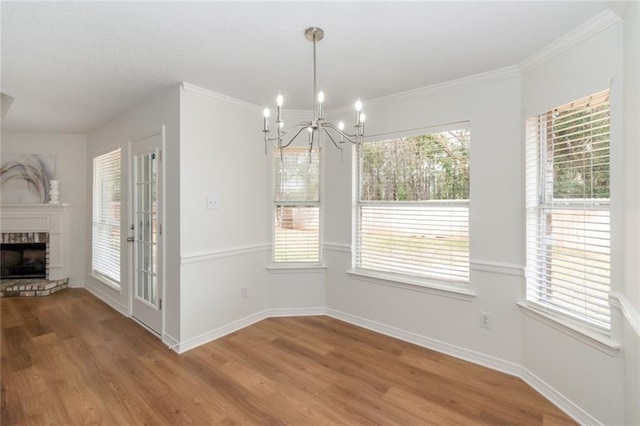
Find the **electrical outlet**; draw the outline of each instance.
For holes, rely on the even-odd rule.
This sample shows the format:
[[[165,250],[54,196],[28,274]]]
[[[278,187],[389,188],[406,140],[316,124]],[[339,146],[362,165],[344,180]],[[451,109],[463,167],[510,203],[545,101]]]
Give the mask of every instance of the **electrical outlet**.
[[[207,200],[207,208],[210,209],[217,209],[219,208],[217,199],[214,197],[208,197]]]
[[[484,312],[480,312],[480,326],[484,328],[490,329],[491,327],[491,323],[490,318],[491,314],[489,313]]]
[[[241,298],[247,298],[248,296],[248,287],[246,286],[242,286],[241,289]]]

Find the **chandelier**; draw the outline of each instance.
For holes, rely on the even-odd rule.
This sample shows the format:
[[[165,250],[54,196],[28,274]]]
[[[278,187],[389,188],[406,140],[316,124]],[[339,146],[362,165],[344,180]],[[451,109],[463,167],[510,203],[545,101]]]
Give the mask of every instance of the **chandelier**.
[[[355,103],[355,131],[352,135],[344,131],[344,122],[340,121],[337,126],[325,120],[323,113],[323,107],[325,96],[323,90],[317,91],[316,54],[316,43],[324,39],[324,31],[316,26],[305,29],[305,38],[313,43],[313,76],[314,110],[313,120],[303,121],[287,129],[284,128],[282,109],[284,98],[280,93],[276,100],[276,118],[275,122],[276,136],[270,138],[269,122],[270,110],[267,106],[264,110],[264,124],[263,129],[266,155],[269,142],[276,142],[282,157],[282,150],[290,145],[302,134],[306,133],[308,137],[309,150],[313,150],[314,142],[320,145],[321,135],[325,134],[331,141],[336,148],[342,150],[346,140],[354,144],[361,144],[364,134],[364,125],[366,117],[362,109],[362,102],[358,99]],[[285,138],[290,132],[292,136]]]

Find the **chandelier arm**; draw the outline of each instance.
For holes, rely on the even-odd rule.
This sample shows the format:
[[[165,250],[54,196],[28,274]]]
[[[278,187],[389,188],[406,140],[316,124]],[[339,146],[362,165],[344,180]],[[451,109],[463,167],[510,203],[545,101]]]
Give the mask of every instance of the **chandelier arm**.
[[[323,129],[325,133],[330,139],[336,148],[340,149],[341,150],[343,149],[342,144],[337,143],[331,134],[328,129],[323,126]]]
[[[307,127],[300,127],[298,130],[290,140],[285,144],[281,145],[281,148],[286,148],[292,144],[293,142],[297,137],[303,130],[307,129]]]
[[[353,135],[346,133],[333,125],[334,124],[328,123],[324,123],[323,127],[328,127],[342,136],[346,139],[351,143],[354,144],[358,144],[358,139],[357,141],[358,136],[357,134],[353,134]]]
[[[307,122],[303,121],[286,130],[282,130],[280,133],[280,138],[276,137],[270,138],[265,138],[265,142],[274,142],[279,140],[280,139],[289,132],[299,127],[303,128],[301,129],[308,128],[311,124],[311,122]],[[295,136],[294,138],[291,139],[295,139]],[[288,143],[287,146],[289,145]]]
[[[298,123],[293,125],[289,128],[286,130],[282,131],[282,135],[284,135],[289,132],[299,127],[306,128],[307,128],[312,125],[312,122],[310,121],[301,121]]]

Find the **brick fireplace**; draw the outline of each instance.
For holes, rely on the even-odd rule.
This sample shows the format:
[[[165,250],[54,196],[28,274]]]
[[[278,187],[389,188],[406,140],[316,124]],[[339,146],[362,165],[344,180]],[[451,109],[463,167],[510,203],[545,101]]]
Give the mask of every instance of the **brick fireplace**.
[[[68,272],[68,206],[64,204],[13,204],[0,206],[0,251],[2,258],[0,289],[0,296],[44,296],[67,287],[69,279]]]

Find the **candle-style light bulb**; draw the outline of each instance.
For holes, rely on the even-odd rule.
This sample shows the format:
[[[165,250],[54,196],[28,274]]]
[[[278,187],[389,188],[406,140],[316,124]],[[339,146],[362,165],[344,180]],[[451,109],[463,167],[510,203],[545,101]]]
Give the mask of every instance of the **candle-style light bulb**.
[[[360,112],[362,109],[362,103],[359,98],[355,103],[355,107],[356,111]]]
[[[279,122],[279,127],[282,129],[284,125],[284,122],[282,121]]]
[[[266,132],[268,132],[268,124],[270,113],[270,111],[268,107],[266,107],[263,112],[264,116],[264,121],[263,130],[265,133],[265,139],[266,137]]]
[[[318,103],[322,104],[324,102],[325,98],[324,92],[322,90],[318,92],[317,99]]]
[[[281,113],[283,102],[283,97],[280,93],[277,97],[276,101],[277,107],[277,111],[276,122],[281,122]]]
[[[343,131],[344,129],[344,122],[340,121],[338,124],[338,127],[340,131]]]
[[[361,113],[360,116],[360,122],[363,123],[365,122],[366,118],[366,117],[365,113]]]

